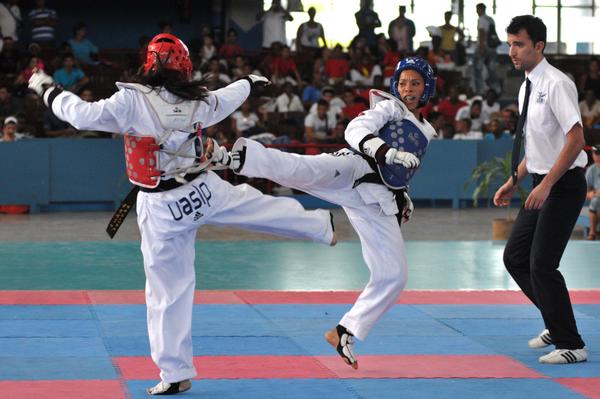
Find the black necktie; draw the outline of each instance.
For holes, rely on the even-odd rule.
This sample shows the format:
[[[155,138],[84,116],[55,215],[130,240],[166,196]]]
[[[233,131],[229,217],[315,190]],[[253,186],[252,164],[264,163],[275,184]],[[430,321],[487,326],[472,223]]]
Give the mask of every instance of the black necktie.
[[[513,144],[512,157],[512,181],[514,187],[517,183],[518,171],[519,160],[521,149],[521,144],[524,134],[523,129],[527,116],[531,85],[531,82],[527,77],[526,82],[526,87],[522,111],[519,117],[515,133],[515,136]]]

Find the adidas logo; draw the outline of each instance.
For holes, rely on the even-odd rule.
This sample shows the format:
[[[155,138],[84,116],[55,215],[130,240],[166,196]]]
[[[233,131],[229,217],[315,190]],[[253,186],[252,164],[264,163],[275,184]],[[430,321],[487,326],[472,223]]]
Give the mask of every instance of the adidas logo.
[[[180,108],[176,107],[174,107],[173,110],[174,113],[181,113],[182,111]]]
[[[194,216],[193,221],[197,221],[199,219],[204,216],[201,212],[197,211]]]

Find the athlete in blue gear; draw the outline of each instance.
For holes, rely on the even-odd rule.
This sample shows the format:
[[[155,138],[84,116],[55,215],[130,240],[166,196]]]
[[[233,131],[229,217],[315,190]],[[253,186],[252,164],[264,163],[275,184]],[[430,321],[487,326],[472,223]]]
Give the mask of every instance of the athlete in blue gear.
[[[212,157],[213,162],[225,165],[242,175],[269,179],[279,184],[303,191],[342,207],[360,238],[364,260],[371,273],[369,282],[353,306],[342,318],[336,327],[325,333],[325,338],[338,352],[347,364],[357,370],[358,364],[352,350],[354,337],[364,340],[373,326],[396,302],[407,281],[407,265],[404,243],[400,226],[410,218],[413,208],[407,190],[410,179],[418,167],[431,137],[436,134],[433,128],[421,115],[420,110],[434,94],[436,78],[430,66],[422,58],[410,57],[398,63],[392,82],[391,94],[376,90],[370,92],[371,108],[352,120],[345,132],[345,138],[352,149],[344,149],[332,154],[300,155],[267,148],[255,141],[241,138],[236,141],[230,154],[216,145]]]

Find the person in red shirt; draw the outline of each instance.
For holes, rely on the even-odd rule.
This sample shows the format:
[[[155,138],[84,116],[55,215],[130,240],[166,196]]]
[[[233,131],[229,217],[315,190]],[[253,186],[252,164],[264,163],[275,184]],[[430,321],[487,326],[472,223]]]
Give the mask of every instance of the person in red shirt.
[[[325,74],[329,80],[329,84],[336,85],[336,84],[344,82],[345,79],[350,70],[350,66],[348,60],[343,53],[341,45],[337,44],[334,48],[331,57],[325,63]]]
[[[283,46],[279,55],[274,58],[271,64],[272,80],[275,84],[282,85],[285,81],[292,83],[294,86],[302,82],[295,62],[291,56],[289,46]]]
[[[223,58],[230,60],[237,56],[241,56],[244,54],[244,50],[237,43],[237,32],[233,29],[229,29],[227,36],[226,42],[223,44],[219,50],[219,55]]]
[[[465,101],[461,101],[458,97],[459,93],[457,86],[451,86],[449,89],[449,93],[448,97],[440,101],[437,107],[437,111],[441,113],[444,117],[448,123],[453,123],[457,112],[461,107],[468,105]]]

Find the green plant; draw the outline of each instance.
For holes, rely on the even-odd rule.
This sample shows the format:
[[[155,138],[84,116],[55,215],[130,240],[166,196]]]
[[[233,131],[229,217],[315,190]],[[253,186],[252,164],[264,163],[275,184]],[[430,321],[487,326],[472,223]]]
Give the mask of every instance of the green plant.
[[[472,194],[473,206],[477,208],[479,198],[487,195],[491,186],[495,191],[511,174],[511,152],[508,152],[504,158],[496,157],[480,164],[473,169],[470,181],[466,182],[464,188],[467,189],[471,183],[477,184]],[[519,185],[517,191],[522,203],[524,203],[528,193]],[[489,199],[490,203],[493,198],[493,192]]]

